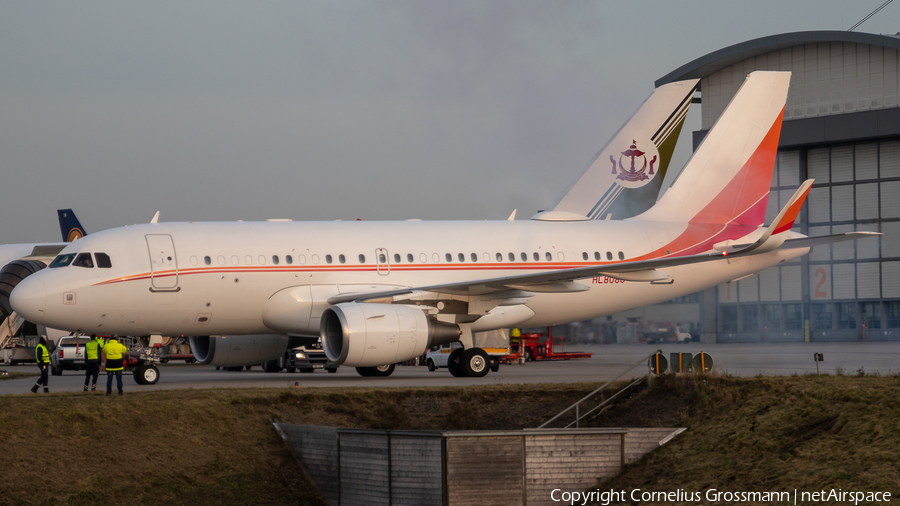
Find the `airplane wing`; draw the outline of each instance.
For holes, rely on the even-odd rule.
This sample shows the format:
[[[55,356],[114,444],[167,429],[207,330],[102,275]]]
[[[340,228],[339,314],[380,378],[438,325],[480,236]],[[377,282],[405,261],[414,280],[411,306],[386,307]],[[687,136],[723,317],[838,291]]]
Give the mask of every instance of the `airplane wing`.
[[[738,257],[764,253],[779,248],[798,248],[856,239],[879,234],[874,232],[856,232],[811,238],[786,239],[786,234],[791,228],[807,196],[813,180],[807,180],[799,188],[766,230],[755,242],[747,244],[728,244],[716,245],[713,252],[684,256],[666,256],[654,259],[556,270],[443,284],[365,293],[341,294],[328,299],[329,305],[355,301],[360,302],[389,299],[402,300],[403,296],[417,293],[445,294],[451,296],[480,296],[493,294],[496,299],[531,297],[534,293],[560,293],[585,291],[590,288],[575,280],[601,276],[605,276],[625,281],[667,283],[674,281],[658,269],[705,262],[731,257]]]

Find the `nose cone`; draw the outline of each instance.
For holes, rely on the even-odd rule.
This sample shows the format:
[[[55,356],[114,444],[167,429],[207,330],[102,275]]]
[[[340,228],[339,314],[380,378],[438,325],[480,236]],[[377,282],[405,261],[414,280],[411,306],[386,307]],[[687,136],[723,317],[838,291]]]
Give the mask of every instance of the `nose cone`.
[[[38,279],[30,278],[26,278],[15,287],[10,295],[10,304],[13,310],[28,321],[35,323],[43,323],[45,313],[46,297],[46,289],[44,283]]]

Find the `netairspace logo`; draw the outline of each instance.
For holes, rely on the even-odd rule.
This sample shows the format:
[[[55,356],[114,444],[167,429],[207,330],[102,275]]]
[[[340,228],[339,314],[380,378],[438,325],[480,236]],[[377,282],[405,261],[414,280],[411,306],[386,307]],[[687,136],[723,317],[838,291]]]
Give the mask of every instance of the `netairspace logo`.
[[[878,492],[844,491],[840,489],[813,491],[765,491],[761,492],[751,491],[722,491],[715,489],[708,489],[704,491],[689,491],[678,489],[672,492],[645,491],[640,489],[624,490],[599,490],[586,492],[555,489],[551,492],[551,500],[562,504],[575,505],[599,504],[606,506],[614,503],[629,502],[633,504],[646,503],[677,503],[706,501],[717,504],[758,502],[771,504],[775,503],[796,504],[801,503],[805,504],[819,502],[831,504],[867,504],[885,502],[891,502],[892,492]]]

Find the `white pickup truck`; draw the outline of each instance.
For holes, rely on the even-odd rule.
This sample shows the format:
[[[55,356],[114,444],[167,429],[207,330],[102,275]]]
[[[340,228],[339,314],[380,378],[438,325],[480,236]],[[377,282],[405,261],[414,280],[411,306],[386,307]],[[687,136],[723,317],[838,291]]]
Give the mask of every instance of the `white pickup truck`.
[[[85,346],[90,340],[90,336],[81,336],[77,338],[77,345],[75,336],[64,336],[59,339],[55,348],[51,354],[51,374],[57,376],[62,375],[63,370],[83,370],[86,368],[85,359]]]

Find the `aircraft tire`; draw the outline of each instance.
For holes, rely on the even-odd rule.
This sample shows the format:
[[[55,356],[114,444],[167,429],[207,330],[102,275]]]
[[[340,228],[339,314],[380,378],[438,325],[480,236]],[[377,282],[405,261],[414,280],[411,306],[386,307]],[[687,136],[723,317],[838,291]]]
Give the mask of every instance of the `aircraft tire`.
[[[471,348],[466,350],[461,354],[459,362],[464,375],[468,377],[483,377],[487,375],[490,369],[490,361],[486,352],[479,348]]]
[[[371,376],[371,368],[365,367],[356,367],[355,369],[356,371],[360,376],[367,377]]]
[[[158,368],[152,365],[147,366],[143,366],[136,369],[133,373],[136,382],[141,385],[152,385],[157,383],[160,376]]]
[[[381,377],[385,377],[389,376],[394,372],[395,368],[395,364],[391,364],[387,365],[377,366],[371,368],[371,376]]]
[[[457,377],[464,377],[464,372],[460,364],[460,356],[465,350],[458,348],[452,351],[449,356],[447,363],[447,367],[452,376]]]

